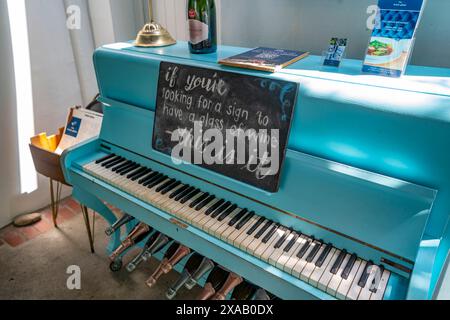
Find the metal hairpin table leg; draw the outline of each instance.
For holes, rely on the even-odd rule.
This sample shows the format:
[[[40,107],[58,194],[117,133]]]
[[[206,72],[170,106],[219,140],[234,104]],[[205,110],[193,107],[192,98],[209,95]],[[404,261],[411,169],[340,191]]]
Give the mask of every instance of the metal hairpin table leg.
[[[91,250],[91,253],[95,253],[93,236],[92,233],[90,225],[89,216],[89,211],[87,207],[82,205],[81,206],[81,207],[85,223],[89,239],[90,246]],[[95,220],[95,215],[94,218]]]
[[[57,219],[59,210],[59,206],[61,195],[62,185],[60,182],[56,182],[56,193],[55,193],[54,187],[54,183],[55,181],[52,179],[50,179],[50,191],[51,199],[52,219],[55,227],[58,228],[57,223]]]

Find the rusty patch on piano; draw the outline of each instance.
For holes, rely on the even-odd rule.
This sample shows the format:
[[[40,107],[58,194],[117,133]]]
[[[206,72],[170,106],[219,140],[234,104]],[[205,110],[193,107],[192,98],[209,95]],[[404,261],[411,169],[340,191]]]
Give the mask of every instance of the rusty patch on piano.
[[[174,218],[172,218],[171,217],[170,222],[184,229],[188,228],[188,225],[185,224]]]

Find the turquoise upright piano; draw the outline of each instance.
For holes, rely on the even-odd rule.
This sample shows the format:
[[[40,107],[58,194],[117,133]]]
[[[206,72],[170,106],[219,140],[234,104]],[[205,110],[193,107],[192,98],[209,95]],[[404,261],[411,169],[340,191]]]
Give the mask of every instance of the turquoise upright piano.
[[[63,152],[62,162],[66,179],[73,185],[73,195],[81,203],[101,215],[111,224],[117,219],[105,202],[109,203],[239,275],[283,299],[349,299],[356,300],[431,299],[436,298],[450,245],[450,69],[410,66],[402,78],[394,79],[361,74],[362,61],[346,59],[339,69],[322,67],[320,57],[310,56],[274,74],[221,66],[217,60],[249,50],[245,48],[220,46],[215,54],[191,55],[185,42],[164,48],[136,48],[130,43],[120,43],[104,46],[95,51],[94,60],[101,101],[104,106],[104,118],[100,136]],[[271,193],[196,165],[185,163],[175,166],[170,157],[151,148],[160,65],[163,61],[171,63],[299,83],[299,89],[278,192]],[[106,156],[131,162],[158,175],[161,184],[173,180],[253,213],[240,225],[241,231],[224,228],[211,230],[201,214],[176,211],[168,196],[163,202],[147,195],[155,190],[141,188],[136,180],[127,183],[100,166]],[[248,249],[255,240],[243,232],[259,222],[262,227],[268,222],[276,224],[283,232],[278,236],[282,246],[269,247],[263,252]],[[375,287],[365,279],[371,266],[377,266],[381,277]],[[115,250],[123,236],[117,230],[107,250]]]

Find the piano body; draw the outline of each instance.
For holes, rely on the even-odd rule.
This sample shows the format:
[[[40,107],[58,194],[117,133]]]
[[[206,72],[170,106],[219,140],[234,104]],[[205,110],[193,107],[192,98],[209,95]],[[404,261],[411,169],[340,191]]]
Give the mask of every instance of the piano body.
[[[361,61],[346,60],[339,70],[320,69],[320,57],[310,56],[275,74],[226,67],[216,64],[217,60],[248,49],[222,46],[215,55],[191,55],[185,42],[173,46],[153,49],[134,48],[129,42],[100,47],[93,56],[104,110],[104,119],[100,136],[65,152],[62,158],[66,179],[74,186],[73,195],[78,201],[102,215],[111,224],[117,219],[103,201],[110,203],[268,291],[283,299],[432,299],[436,294],[449,247],[450,181],[450,107],[449,70],[411,66],[402,80],[360,75]],[[299,82],[300,88],[278,193],[270,193],[192,164],[174,165],[170,157],[152,149],[152,134],[160,61]],[[371,264],[382,267],[381,285],[375,291],[362,279]],[[221,222],[206,215],[207,208],[217,209],[219,199],[223,199],[220,207],[225,211],[224,202],[234,206]],[[126,175],[112,173],[113,164],[121,163]],[[121,235],[117,232],[113,237],[108,251],[118,246]],[[187,206],[193,199],[198,199],[193,206]]]

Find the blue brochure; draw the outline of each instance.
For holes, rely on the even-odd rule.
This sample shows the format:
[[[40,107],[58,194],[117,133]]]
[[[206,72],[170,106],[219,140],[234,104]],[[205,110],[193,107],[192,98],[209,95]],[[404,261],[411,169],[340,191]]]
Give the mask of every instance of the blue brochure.
[[[379,13],[377,24],[373,31],[368,48],[363,67],[363,72],[385,76],[396,77],[400,77],[403,73],[409,60],[413,45],[415,34],[424,8],[425,0],[379,0]]]

